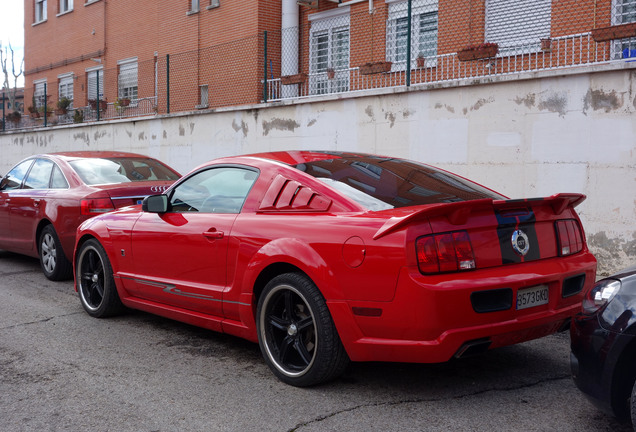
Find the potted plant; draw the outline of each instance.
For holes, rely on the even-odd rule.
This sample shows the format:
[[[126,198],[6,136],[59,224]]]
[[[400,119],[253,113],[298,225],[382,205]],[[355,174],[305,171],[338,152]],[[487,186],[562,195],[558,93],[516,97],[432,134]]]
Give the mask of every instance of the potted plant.
[[[6,115],[6,120],[9,122],[14,124],[14,125],[19,123],[21,120],[21,113],[18,111],[14,111]]]
[[[392,61],[372,61],[359,66],[359,70],[360,74],[365,75],[390,72],[391,71]]]
[[[40,114],[43,114],[47,116],[51,115],[53,113],[53,109],[47,104],[40,107],[39,106],[38,112],[39,110]]]
[[[74,111],[73,118],[73,122],[76,123],[82,123],[84,120],[83,112],[79,109],[75,109]]]
[[[307,74],[305,73],[298,73],[296,74],[281,76],[281,84],[283,85],[287,85],[300,84],[305,82],[307,78]]]
[[[40,117],[40,113],[35,105],[33,105],[28,107],[28,110],[31,118],[38,118]]]
[[[467,61],[479,59],[490,58],[496,56],[499,50],[498,43],[492,43],[488,42],[486,43],[471,45],[464,48],[457,52],[458,59],[461,61]]]
[[[335,69],[331,67],[328,67],[326,70],[327,78],[330,79],[334,79],[335,77]]]
[[[63,97],[58,100],[57,105],[55,112],[58,115],[63,115],[67,114],[68,109],[71,104],[71,100],[65,97]]]
[[[541,51],[546,52],[550,52],[551,50],[552,41],[551,38],[547,37],[549,38],[541,38],[540,41]]]
[[[107,103],[108,103],[106,99],[100,99],[99,102],[99,107],[100,111],[105,111],[107,108]],[[88,101],[90,106],[92,110],[97,110],[97,100],[95,99],[89,99]]]
[[[417,66],[418,68],[422,68],[425,67],[426,61],[426,59],[423,53],[420,52],[417,57],[416,60]]]
[[[117,99],[115,103],[120,107],[126,107],[130,105],[131,101],[131,99],[126,97],[117,98]]]

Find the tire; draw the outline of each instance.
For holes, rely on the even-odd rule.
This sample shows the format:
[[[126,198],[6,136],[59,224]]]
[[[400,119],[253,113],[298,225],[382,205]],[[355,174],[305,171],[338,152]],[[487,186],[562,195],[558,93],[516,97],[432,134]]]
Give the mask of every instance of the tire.
[[[116,315],[122,312],[125,309],[118,295],[113,276],[111,264],[105,251],[96,239],[90,239],[81,246],[77,255],[76,266],[76,275],[77,287],[82,305],[86,312],[93,317],[100,318]]]
[[[275,375],[282,381],[293,386],[304,387],[326,382],[342,374],[348,363],[349,359],[341,342],[324,299],[316,285],[302,273],[287,273],[273,278],[265,287],[259,299],[257,310],[257,328],[259,345],[266,362]]]
[[[631,416],[632,426],[635,432],[636,432],[636,382],[635,382],[632,389],[630,402],[630,406]]]
[[[55,230],[52,225],[46,225],[43,229],[40,235],[38,245],[38,249],[41,267],[44,274],[49,280],[56,281],[66,280],[72,278],[72,267],[71,262],[67,259]]]

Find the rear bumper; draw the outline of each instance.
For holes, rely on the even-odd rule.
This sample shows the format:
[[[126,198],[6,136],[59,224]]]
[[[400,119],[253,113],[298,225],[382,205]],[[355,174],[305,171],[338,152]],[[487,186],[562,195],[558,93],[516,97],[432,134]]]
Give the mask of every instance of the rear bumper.
[[[388,361],[430,363],[447,361],[452,358],[476,351],[519,343],[545,336],[566,328],[572,316],[579,312],[583,296],[592,286],[595,279],[596,261],[592,255],[586,252],[566,259],[552,259],[468,272],[434,276],[422,276],[416,269],[402,268],[394,299],[389,302],[370,302],[340,301],[330,302],[329,307],[344,345],[351,359],[355,361]],[[471,294],[484,291],[509,290],[512,294],[512,303],[508,308],[487,312],[476,312]],[[520,310],[516,310],[516,298],[518,290],[545,284],[549,287],[549,300],[547,304]],[[575,278],[584,279],[580,291],[574,294],[570,291],[564,296],[564,282]],[[381,309],[381,316],[361,316],[354,313],[353,308]]]

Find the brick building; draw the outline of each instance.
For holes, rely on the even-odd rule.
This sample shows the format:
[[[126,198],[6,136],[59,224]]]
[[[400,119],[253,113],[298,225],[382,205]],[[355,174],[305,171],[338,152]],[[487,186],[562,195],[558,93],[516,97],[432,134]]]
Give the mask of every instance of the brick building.
[[[183,111],[271,101],[331,93],[345,93],[376,88],[447,82],[466,79],[628,60],[636,55],[636,0],[413,0],[409,13],[408,0],[180,0],[176,1],[70,0],[25,0],[26,106],[52,105],[63,96],[73,101],[73,107],[95,106],[96,99],[109,102],[102,112],[103,117]],[[495,51],[466,50],[467,48],[491,48]]]

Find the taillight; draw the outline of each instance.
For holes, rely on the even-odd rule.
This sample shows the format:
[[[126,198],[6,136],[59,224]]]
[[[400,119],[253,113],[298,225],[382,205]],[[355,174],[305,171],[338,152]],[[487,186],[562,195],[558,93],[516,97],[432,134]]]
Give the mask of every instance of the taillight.
[[[582,232],[577,221],[572,219],[567,220],[560,220],[556,222],[556,229],[558,241],[558,250],[560,256],[566,256],[580,252],[583,248]]]
[[[80,205],[81,213],[82,215],[93,216],[103,213],[109,212],[115,210],[115,208],[110,198],[97,198],[95,199],[82,199]]]
[[[417,239],[416,244],[416,249],[419,269],[423,273],[435,273],[474,269],[475,265],[474,255],[467,231],[457,231],[455,232],[425,236]]]

